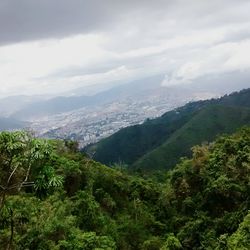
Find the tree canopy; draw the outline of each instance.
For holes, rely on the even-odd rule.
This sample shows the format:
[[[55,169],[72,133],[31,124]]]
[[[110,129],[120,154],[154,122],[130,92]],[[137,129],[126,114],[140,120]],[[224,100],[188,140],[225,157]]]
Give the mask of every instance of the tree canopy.
[[[35,138],[27,132],[0,132],[0,176],[1,194],[0,229],[0,249],[33,249],[44,250],[103,249],[107,250],[116,249],[126,250],[133,249],[143,250],[190,249],[249,249],[250,241],[249,199],[250,195],[250,128],[243,128],[231,136],[222,136],[213,143],[192,147],[193,154],[191,158],[182,158],[179,164],[171,171],[160,172],[162,183],[155,175],[146,179],[136,175],[130,175],[125,170],[107,167],[90,159],[76,150],[74,144],[62,141],[49,141]]]

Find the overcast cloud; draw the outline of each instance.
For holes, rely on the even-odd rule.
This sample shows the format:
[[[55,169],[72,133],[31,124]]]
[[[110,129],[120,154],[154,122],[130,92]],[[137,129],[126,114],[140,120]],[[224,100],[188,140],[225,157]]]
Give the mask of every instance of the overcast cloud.
[[[0,96],[23,94],[60,94],[75,88],[111,82],[122,82],[156,74],[165,74],[163,85],[186,84],[203,76],[246,71],[250,69],[250,1],[246,0],[157,0],[88,0],[0,0]]]

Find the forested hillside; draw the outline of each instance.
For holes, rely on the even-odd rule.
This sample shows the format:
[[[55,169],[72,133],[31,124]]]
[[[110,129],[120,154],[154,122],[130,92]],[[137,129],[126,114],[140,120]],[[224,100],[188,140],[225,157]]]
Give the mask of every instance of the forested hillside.
[[[130,165],[130,169],[154,170],[173,167],[178,161],[179,157],[191,155],[190,147],[196,144],[208,141],[212,141],[216,136],[222,133],[231,133],[243,125],[250,124],[250,89],[227,95],[221,98],[204,101],[193,102],[169,112],[158,118],[144,122],[143,124],[125,128],[119,131],[113,135],[93,145],[88,146],[85,151],[92,155],[94,159],[108,165],[121,162],[121,163]]]
[[[214,143],[194,147],[192,158],[182,160],[173,170],[166,173],[163,183],[150,179],[143,179],[137,176],[131,176],[126,173],[116,169],[112,169],[91,160],[77,151],[77,145],[72,142],[37,140],[25,132],[0,132],[0,249],[22,249],[55,250],[60,249],[79,250],[106,249],[104,250],[119,249],[123,250],[134,249],[146,250],[187,249],[249,249],[250,243],[249,185],[250,177],[250,128],[244,128],[234,135],[220,137]]]
[[[191,147],[197,144],[204,143],[214,140],[218,134],[231,133],[242,126],[250,123],[250,108],[234,107],[235,106],[229,107],[218,105],[214,105],[203,108],[177,131],[171,134],[171,136],[161,145],[154,150],[146,154],[133,164],[132,168],[145,170],[164,169],[172,168],[179,160],[183,156],[191,156],[192,152]]]

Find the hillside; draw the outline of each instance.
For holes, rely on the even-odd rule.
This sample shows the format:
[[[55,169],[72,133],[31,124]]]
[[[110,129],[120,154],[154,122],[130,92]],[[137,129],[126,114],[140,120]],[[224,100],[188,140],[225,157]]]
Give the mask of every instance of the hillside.
[[[249,245],[249,199],[250,128],[245,128],[231,136],[225,136],[216,140],[213,144],[194,147],[192,158],[184,160],[163,178],[163,183],[150,179],[145,180],[137,176],[131,176],[124,172],[104,166],[89,159],[76,151],[75,144],[71,142],[40,140],[22,132],[8,133],[0,133],[0,181],[1,185],[0,200],[0,249],[27,249],[50,250],[62,249],[77,250],[92,250],[96,249],[111,250],[129,250],[200,249],[248,249]]]
[[[135,165],[139,166],[140,161],[145,158],[139,159],[144,156],[148,159],[145,155],[149,156],[151,151],[155,152],[156,148],[165,143],[180,129],[190,121],[197,115],[197,118],[193,119],[199,124],[203,124],[205,122],[197,120],[204,115],[199,116],[198,114],[202,109],[212,105],[231,106],[250,107],[250,89],[228,95],[227,95],[219,99],[213,99],[206,101],[200,101],[191,103],[166,113],[160,117],[152,120],[148,120],[143,124],[125,128],[111,136],[97,143],[86,148],[85,151],[92,155],[94,159],[103,163],[111,165],[117,162],[120,162],[126,164],[132,164],[138,161]],[[204,131],[200,134],[194,134],[194,138],[188,143],[186,148],[181,151],[184,152],[189,152],[189,147],[193,145],[192,141],[199,143],[203,141],[212,140],[216,134],[227,132],[227,131],[232,132],[231,127],[237,128],[240,125],[248,124],[246,123],[250,122],[240,118],[240,122],[231,125],[231,120],[228,124],[228,117],[224,118],[220,116],[219,117],[222,128],[215,128],[213,137],[209,138],[210,135],[203,137],[205,135]],[[238,120],[238,111],[236,107],[235,109],[230,110],[221,111],[221,116],[226,115],[232,112],[236,112],[235,116],[235,120]],[[214,128],[212,120],[213,119],[212,112],[208,112],[204,117],[210,121],[208,124]],[[157,164],[156,167],[162,167],[169,165],[165,160],[161,166]],[[170,159],[171,164],[177,162]],[[177,158],[182,155],[178,154]],[[166,159],[164,155],[162,158]],[[207,115],[211,117],[206,117]]]
[[[234,107],[230,107],[218,105],[214,105],[203,108],[196,114],[183,126],[177,130],[160,146],[146,154],[134,163],[131,168],[137,169],[139,168],[144,170],[167,169],[173,167],[178,162],[180,157],[185,156],[191,156],[191,147],[197,144],[200,144],[204,142],[210,142],[216,138],[216,136],[225,133],[231,133],[241,126],[250,124],[250,108]]]
[[[150,120],[146,120],[142,125],[137,125],[129,127],[122,129],[113,135],[93,145],[91,145],[85,148],[86,151],[93,156],[94,159],[101,162],[105,164],[112,164],[116,162],[122,162],[128,164],[133,163],[138,157],[142,156],[147,152],[160,145],[167,139],[171,136],[171,134],[183,126],[186,122],[190,120],[193,114],[207,103],[206,101],[201,101],[199,102],[191,103],[179,109],[168,112],[162,116],[158,118]]]

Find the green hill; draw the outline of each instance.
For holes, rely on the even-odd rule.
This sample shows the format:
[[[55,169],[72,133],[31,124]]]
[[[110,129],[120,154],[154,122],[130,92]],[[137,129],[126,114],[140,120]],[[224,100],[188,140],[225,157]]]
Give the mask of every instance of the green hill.
[[[93,155],[93,158],[98,161],[108,165],[119,162],[130,164],[145,154],[163,143],[167,139],[177,130],[182,127],[185,123],[191,119],[193,115],[203,107],[209,104],[210,101],[201,101],[190,103],[184,106],[168,112],[158,118],[150,120],[151,119],[146,120],[143,124],[131,126],[120,130],[116,133],[107,138],[106,138],[95,144],[86,147],[84,150],[91,155]]]
[[[103,163],[109,165],[116,163],[122,163],[138,167],[143,166],[139,163],[146,159],[147,159],[145,166],[149,164],[158,168],[168,167],[172,164],[176,163],[176,157],[185,156],[185,153],[189,152],[189,146],[195,145],[192,143],[200,143],[208,140],[212,140],[216,134],[223,133],[228,131],[231,132],[241,125],[248,124],[248,121],[242,120],[240,117],[240,123],[231,124],[230,118],[226,117],[220,117],[221,128],[215,124],[213,124],[213,114],[207,110],[207,114],[203,116],[198,113],[209,106],[216,105],[220,105],[226,107],[231,106],[246,107],[250,107],[250,89],[245,90],[227,95],[221,98],[204,101],[200,101],[186,104],[186,105],[166,113],[160,117],[155,119],[145,121],[143,124],[129,127],[122,129],[113,135],[93,145],[88,146],[84,149],[88,154],[92,155],[95,160]],[[207,127],[207,135],[205,130],[201,134],[197,133],[193,134],[192,140],[185,144],[188,146],[184,149],[184,145],[179,140],[180,145],[175,144],[176,149],[181,148],[182,155],[177,152],[173,153],[173,158],[164,161],[158,160],[156,164],[154,164],[154,160],[150,161],[149,157],[151,150],[153,156],[158,147],[168,142],[174,134],[187,125],[197,115],[198,115],[195,119],[198,127],[206,122],[202,121],[203,120],[198,121],[199,117],[206,118],[209,122],[207,125],[211,126],[211,130],[215,128],[216,129],[212,136],[209,132],[209,127]],[[230,111],[221,112],[219,116],[228,115],[229,112],[238,112],[237,108]],[[158,159],[166,159],[166,154],[165,154]],[[163,153],[160,148],[159,154]],[[233,122],[237,121],[236,116]],[[172,152],[175,150],[173,147]]]
[[[250,108],[222,106],[223,105],[214,105],[203,108],[196,114],[182,127],[172,134],[164,143],[135,162],[131,167],[136,168],[152,170],[164,168],[165,169],[173,167],[178,162],[180,157],[185,156],[191,156],[191,147],[197,144],[214,140],[216,136],[225,133],[232,133],[238,128],[244,125],[250,124]]]

